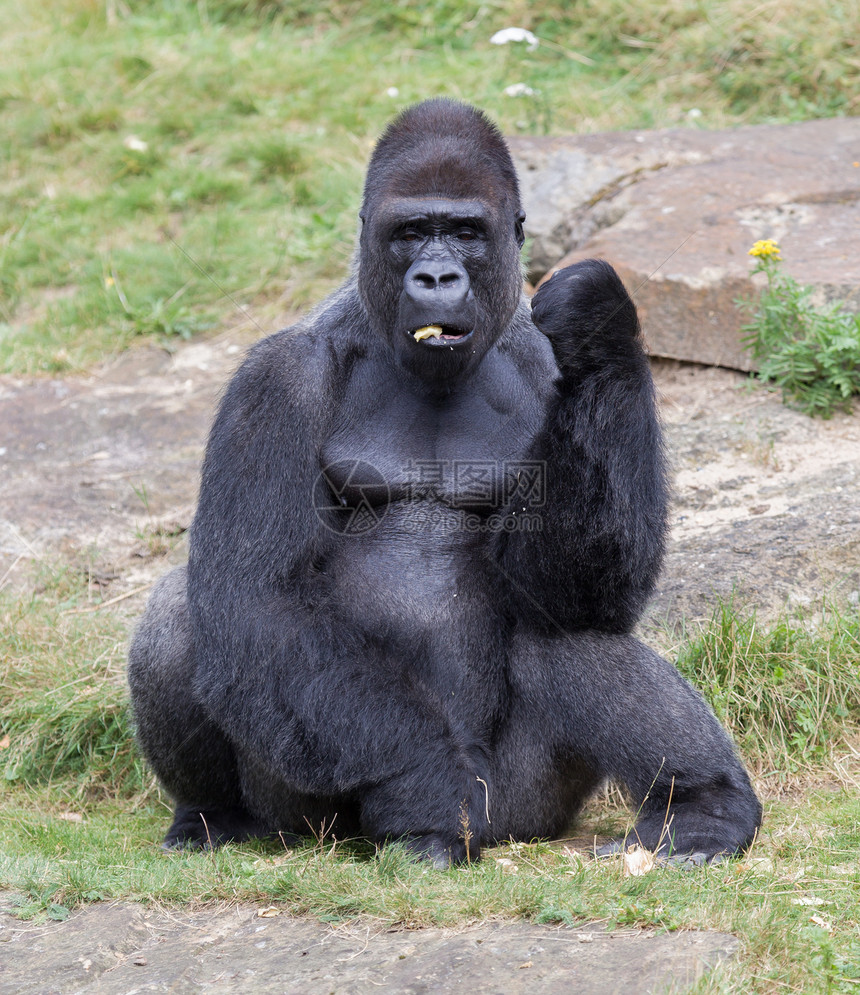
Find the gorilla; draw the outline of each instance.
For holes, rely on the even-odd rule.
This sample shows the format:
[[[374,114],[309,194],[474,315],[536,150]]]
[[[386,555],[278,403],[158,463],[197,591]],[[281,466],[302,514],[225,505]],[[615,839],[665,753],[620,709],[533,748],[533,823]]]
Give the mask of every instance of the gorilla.
[[[663,855],[708,860],[748,848],[760,823],[761,807],[729,739],[704,701],[672,666],[630,635],[653,589],[664,551],[667,513],[666,464],[650,374],[633,303],[612,267],[592,259],[557,272],[529,301],[522,293],[523,215],[513,161],[499,131],[478,109],[439,98],[407,109],[387,128],[372,154],[364,191],[357,261],[350,279],[301,323],[258,342],[226,389],[209,438],[187,564],[158,582],[132,641],[128,671],[138,742],[176,807],[165,847],[203,847],[277,833],[297,837],[326,823],[338,835],[401,842],[418,858],[442,867],[478,857],[485,844],[561,835],[590,793],[609,777],[625,785],[638,815],[635,827],[608,852],[635,840]]]

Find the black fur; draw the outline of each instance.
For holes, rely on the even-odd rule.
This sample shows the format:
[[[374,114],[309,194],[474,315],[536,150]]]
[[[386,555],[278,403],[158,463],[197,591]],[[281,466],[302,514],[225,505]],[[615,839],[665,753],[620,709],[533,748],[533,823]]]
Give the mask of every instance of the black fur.
[[[306,832],[334,822],[334,834],[403,839],[416,854],[439,865],[476,857],[484,843],[561,834],[589,793],[608,776],[628,787],[639,812],[635,833],[646,846],[707,857],[748,847],[760,822],[760,807],[730,742],[703,701],[670,665],[629,635],[654,586],[664,550],[667,495],[664,458],[651,381],[632,302],[611,266],[593,259],[556,274],[528,304],[519,291],[522,214],[514,169],[500,133],[477,110],[438,99],[408,110],[388,128],[370,161],[357,274],[302,324],[258,343],[228,387],[209,439],[188,567],[168,575],[154,593],[130,650],[129,675],[140,743],[178,808],[165,845],[204,846],[257,834]],[[414,330],[437,324],[448,338],[415,341]]]

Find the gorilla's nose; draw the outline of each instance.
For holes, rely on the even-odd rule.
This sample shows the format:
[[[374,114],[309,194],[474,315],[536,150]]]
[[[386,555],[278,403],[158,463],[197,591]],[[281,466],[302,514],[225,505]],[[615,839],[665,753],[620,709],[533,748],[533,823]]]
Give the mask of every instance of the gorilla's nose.
[[[423,259],[415,262],[407,272],[404,281],[405,293],[416,303],[425,306],[455,306],[466,298],[469,288],[469,281],[466,272],[456,261],[449,259]]]

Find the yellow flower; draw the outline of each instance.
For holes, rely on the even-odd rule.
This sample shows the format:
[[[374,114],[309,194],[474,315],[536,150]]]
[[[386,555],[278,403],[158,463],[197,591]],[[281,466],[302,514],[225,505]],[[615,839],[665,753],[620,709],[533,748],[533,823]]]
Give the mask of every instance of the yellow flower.
[[[752,256],[762,258],[779,258],[780,254],[779,247],[774,239],[757,240],[747,254]]]

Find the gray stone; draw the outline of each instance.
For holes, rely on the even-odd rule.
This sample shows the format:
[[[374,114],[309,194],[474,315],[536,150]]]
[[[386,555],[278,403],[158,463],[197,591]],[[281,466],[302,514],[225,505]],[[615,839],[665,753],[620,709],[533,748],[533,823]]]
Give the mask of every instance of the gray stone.
[[[735,953],[739,942],[730,935],[711,932],[656,933],[648,930],[608,931],[596,924],[571,929],[495,922],[461,929],[384,930],[373,923],[357,920],[333,926],[287,917],[259,918],[253,908],[217,906],[193,913],[153,911],[130,903],[86,907],[66,922],[47,925],[19,922],[5,916],[0,921],[0,995],[126,995],[155,992],[260,995],[361,995],[369,991],[402,995],[472,992],[506,994],[583,992],[591,995],[638,994],[686,991],[715,965]]]
[[[813,285],[819,301],[841,300],[849,310],[860,311],[860,118],[841,118],[781,126],[755,126],[715,132],[684,130],[598,134],[557,138],[517,138],[510,141],[521,178],[529,238],[533,239],[530,277],[534,282],[548,271],[594,255],[605,258],[615,265],[636,300],[649,348],[653,355],[749,370],[753,362],[742,346],[740,328],[745,320],[734,300],[756,296],[748,250],[757,239],[774,238],[781,245],[784,269],[803,284]]]

